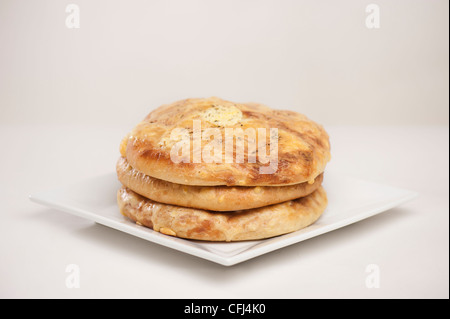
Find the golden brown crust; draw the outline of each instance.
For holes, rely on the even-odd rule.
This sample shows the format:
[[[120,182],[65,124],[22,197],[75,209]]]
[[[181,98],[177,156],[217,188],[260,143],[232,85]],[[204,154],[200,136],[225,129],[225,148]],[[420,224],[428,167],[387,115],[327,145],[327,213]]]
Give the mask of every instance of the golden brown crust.
[[[330,149],[329,138],[323,127],[297,112],[274,110],[256,103],[237,104],[217,98],[187,99],[157,108],[133,129],[121,144],[121,153],[135,169],[155,178],[179,184],[206,186],[220,185],[237,186],[277,186],[303,183],[314,179],[323,172],[327,163],[330,159]],[[241,129],[278,128],[278,159],[275,174],[261,174],[260,167],[269,165],[258,162],[249,164],[247,152],[242,163],[233,162],[209,163],[203,161],[194,164],[193,145],[191,134],[191,151],[189,162],[174,163],[170,156],[171,147],[178,141],[171,138],[171,131],[176,128],[184,128],[190,133],[194,131],[193,120],[201,120],[201,129],[218,128],[223,136],[226,128]],[[233,149],[233,158],[236,158],[236,149]],[[223,149],[222,160],[227,156]],[[202,152],[207,142],[203,141]]]
[[[319,175],[312,184],[306,183],[275,187],[271,186],[255,186],[251,187],[241,186],[232,187],[228,186],[196,186],[177,184],[153,178],[138,171],[131,166],[124,157],[120,157],[116,167],[118,178],[121,183],[135,192],[147,198],[163,203],[187,207],[218,211],[229,211],[249,209],[270,205],[306,196],[310,194],[320,186],[323,180],[323,174]]]
[[[327,205],[326,191],[321,187],[311,194],[305,197],[265,207],[242,211],[222,213],[170,205],[156,202],[141,196],[127,188],[123,187],[118,191],[117,198],[120,212],[137,223],[168,235],[191,239],[213,241],[234,241],[262,239],[292,232],[303,228],[313,223],[321,216]]]

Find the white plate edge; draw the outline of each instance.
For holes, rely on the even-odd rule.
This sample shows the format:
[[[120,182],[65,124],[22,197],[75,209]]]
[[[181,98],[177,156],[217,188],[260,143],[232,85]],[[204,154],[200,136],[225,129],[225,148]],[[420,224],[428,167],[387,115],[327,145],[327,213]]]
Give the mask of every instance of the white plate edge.
[[[299,237],[294,236],[283,241],[275,241],[271,244],[257,247],[258,244],[245,250],[238,254],[230,257],[224,257],[204,249],[181,244],[171,240],[167,240],[163,237],[156,236],[146,231],[140,231],[129,224],[123,223],[118,223],[102,216],[80,208],[68,207],[43,199],[40,195],[48,192],[43,192],[29,195],[29,199],[33,202],[93,221],[103,225],[160,245],[226,266],[232,266],[245,261],[284,247],[297,243],[346,226],[368,218],[398,206],[417,197],[419,193],[405,189],[397,188],[397,190],[405,192],[395,200],[386,200],[388,203],[360,214],[341,220],[330,225],[321,227]],[[368,204],[369,207],[374,204]]]

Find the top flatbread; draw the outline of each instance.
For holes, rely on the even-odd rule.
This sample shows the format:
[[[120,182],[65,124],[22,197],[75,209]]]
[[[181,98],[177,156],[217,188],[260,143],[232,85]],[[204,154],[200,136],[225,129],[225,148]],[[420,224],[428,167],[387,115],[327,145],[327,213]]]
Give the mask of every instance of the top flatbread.
[[[268,186],[277,186],[294,184],[312,181],[323,172],[327,163],[330,159],[330,147],[328,135],[322,126],[310,120],[304,115],[290,111],[273,110],[265,106],[254,103],[234,103],[213,97],[205,99],[187,99],[159,107],[146,116],[123,140],[120,147],[121,153],[133,168],[147,175],[174,183],[189,185]],[[269,158],[264,163],[258,147],[255,155],[248,143],[257,142],[252,145],[266,144],[266,155],[278,155],[274,166],[263,173],[263,168],[269,168]],[[255,132],[255,136],[247,135],[236,135],[232,142],[232,148],[226,148],[225,137],[227,130],[239,131],[244,132]],[[237,151],[238,138],[244,140],[245,147],[242,162],[237,162]],[[221,151],[218,157],[214,150],[219,139],[217,135],[206,135],[212,132],[220,132],[222,138]],[[178,161],[171,157],[174,147],[178,147]],[[266,133],[266,141],[258,135],[258,128]],[[188,156],[182,156],[183,147],[187,142]],[[200,139],[200,156],[196,147]],[[274,141],[278,141],[278,150],[274,149]],[[212,155],[206,161],[202,154]],[[277,129],[277,135],[272,134],[271,128]],[[195,134],[200,131],[204,139]],[[256,160],[250,161],[252,154]]]

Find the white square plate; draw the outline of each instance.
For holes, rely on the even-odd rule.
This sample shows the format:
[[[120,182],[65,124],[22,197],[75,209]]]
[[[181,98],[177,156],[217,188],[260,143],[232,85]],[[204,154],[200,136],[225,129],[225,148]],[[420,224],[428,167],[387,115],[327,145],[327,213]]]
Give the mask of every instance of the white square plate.
[[[74,184],[65,186],[52,190],[30,195],[30,199],[37,203],[82,217],[155,243],[227,266],[233,265],[286,246],[308,239],[362,220],[392,208],[414,198],[417,194],[411,191],[378,184],[327,172],[324,181],[324,186],[327,192],[329,204],[326,210],[317,222],[307,228],[288,234],[268,239],[251,241],[224,243],[206,242],[183,239],[165,235],[142,226],[137,225],[120,214],[116,202],[116,193],[121,185],[118,181],[115,173],[93,178]]]

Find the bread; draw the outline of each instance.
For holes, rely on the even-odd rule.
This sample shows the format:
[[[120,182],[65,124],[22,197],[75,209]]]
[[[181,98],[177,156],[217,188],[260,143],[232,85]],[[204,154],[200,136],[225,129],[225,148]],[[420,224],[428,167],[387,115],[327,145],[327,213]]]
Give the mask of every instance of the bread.
[[[131,166],[146,175],[173,183],[186,185],[209,186],[225,185],[230,186],[284,186],[312,181],[323,172],[327,163],[330,159],[330,149],[329,138],[322,126],[310,120],[306,116],[290,111],[273,110],[263,105],[252,103],[234,103],[213,97],[205,99],[187,99],[159,107],[146,116],[121,142],[121,155],[126,158]],[[216,135],[213,139],[205,134],[214,131],[225,141],[227,129],[235,131],[232,148],[227,150],[223,145],[219,154],[214,153],[214,162],[207,162],[203,158],[209,148],[213,149],[212,140],[217,143]],[[179,146],[181,141],[189,143],[187,156],[179,156],[183,161],[175,162],[171,156],[175,146]],[[259,149],[252,153],[247,151],[250,142],[269,146],[264,153]],[[277,158],[269,163],[267,157],[274,155],[268,149],[273,146],[277,146]],[[245,145],[244,154],[238,154],[237,139],[243,139]],[[201,134],[200,145],[196,143],[200,140],[193,136],[195,132]],[[258,129],[264,131],[266,136],[259,135]],[[242,156],[243,163],[237,161],[238,156]],[[277,138],[277,143],[272,143],[271,138]],[[201,126],[201,131],[198,131],[195,123]],[[249,132],[249,136],[240,133]],[[256,131],[258,135],[250,136]],[[256,163],[251,161],[257,157]]]
[[[327,205],[327,196],[322,184],[325,168],[331,157],[329,137],[321,125],[296,112],[275,110],[256,103],[234,103],[217,97],[187,99],[159,107],[151,112],[127,134],[120,144],[120,156],[116,166],[117,176],[123,187],[116,193],[120,213],[140,225],[151,228],[164,234],[188,239],[214,241],[232,241],[264,239],[296,231],[314,223],[323,213]]]
[[[191,239],[213,241],[235,241],[263,239],[289,233],[303,228],[315,222],[322,214],[327,204],[326,191],[321,187],[308,196],[274,205],[241,211],[220,213],[159,203],[142,196],[123,186],[117,193],[117,198],[120,211],[123,215],[140,225],[148,227],[167,235]]]
[[[276,187],[270,186],[255,186],[251,187],[241,186],[232,187],[226,186],[196,186],[177,184],[154,178],[147,175],[131,167],[125,158],[120,157],[116,168],[119,181],[125,186],[131,189],[135,192],[143,196],[158,202],[175,205],[217,211],[228,211],[241,210],[266,206],[306,196],[310,194],[317,189],[321,185],[323,178],[323,174],[320,174],[313,183],[303,183],[285,186]]]

